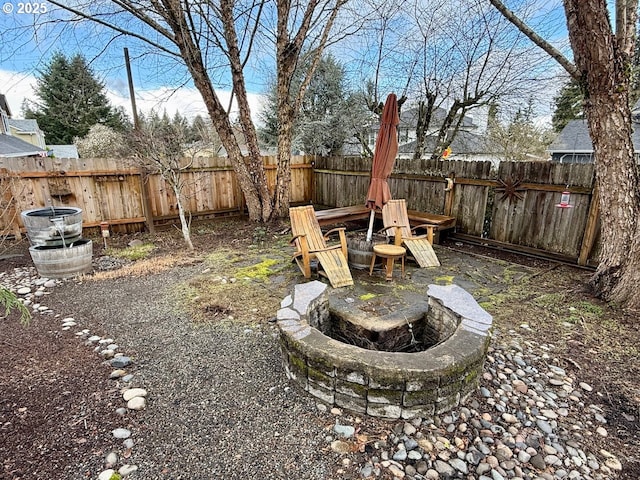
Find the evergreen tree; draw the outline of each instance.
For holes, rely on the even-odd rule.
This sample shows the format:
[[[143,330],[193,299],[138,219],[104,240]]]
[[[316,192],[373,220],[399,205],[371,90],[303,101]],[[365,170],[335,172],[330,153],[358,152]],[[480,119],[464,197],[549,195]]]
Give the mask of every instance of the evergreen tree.
[[[554,98],[556,109],[552,118],[552,124],[554,131],[559,132],[563,129],[570,120],[583,118],[584,114],[583,109],[583,93],[582,89],[577,81],[572,80],[563,86],[559,93]]]
[[[43,70],[39,71],[35,92],[38,100],[34,102],[26,102],[23,108],[25,118],[36,119],[46,138],[47,144],[71,144],[75,138],[84,138],[94,124],[102,124],[120,131],[124,130],[128,123],[122,109],[114,109],[109,103],[104,90],[104,84],[95,78],[94,74],[84,58],[78,54],[69,59],[63,53],[56,53]]]
[[[331,155],[340,153],[345,141],[355,133],[355,128],[359,127],[368,116],[363,104],[355,100],[355,95],[348,92],[346,85],[346,75],[343,67],[333,56],[329,55],[321,59],[307,90],[294,126],[293,150],[301,150],[308,154]],[[276,146],[277,140],[278,125],[275,84],[269,93],[262,115],[264,125],[259,131],[261,140],[268,145]],[[293,85],[299,84],[307,67],[303,64],[296,71]]]

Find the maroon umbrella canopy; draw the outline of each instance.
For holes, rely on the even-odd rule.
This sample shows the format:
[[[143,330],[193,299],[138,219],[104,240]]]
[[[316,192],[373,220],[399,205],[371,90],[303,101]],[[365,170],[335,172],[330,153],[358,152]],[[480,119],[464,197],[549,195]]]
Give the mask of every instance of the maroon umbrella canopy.
[[[387,96],[381,119],[380,129],[377,136],[372,165],[370,185],[367,195],[366,206],[371,209],[381,209],[391,199],[391,195],[387,180],[393,168],[398,149],[397,127],[399,123],[398,106],[396,95],[392,93]]]

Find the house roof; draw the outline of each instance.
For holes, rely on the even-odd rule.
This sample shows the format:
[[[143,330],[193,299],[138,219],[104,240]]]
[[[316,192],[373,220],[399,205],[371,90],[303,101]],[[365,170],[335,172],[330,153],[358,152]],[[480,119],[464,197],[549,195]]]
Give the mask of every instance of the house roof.
[[[492,153],[490,148],[487,144],[485,137],[461,129],[456,135],[450,146],[453,153],[462,155],[465,154],[479,154]],[[416,141],[413,141],[399,146],[399,154],[411,154],[415,151]],[[426,140],[426,145],[425,150],[430,153],[436,146],[436,136],[429,136]]]
[[[9,125],[22,132],[38,132],[39,128],[37,121],[34,119],[8,119]]]
[[[47,148],[52,155],[57,158],[79,158],[78,151],[76,145],[70,144],[72,145],[47,145]]]
[[[34,156],[39,156],[47,153],[42,149],[11,135],[0,134],[0,157],[11,157]]]
[[[577,120],[571,120],[563,129],[557,137],[548,148],[550,154],[561,153],[593,153],[593,145],[589,134],[587,122],[584,118]],[[632,131],[632,140],[635,152],[640,152],[640,125],[634,124]]]
[[[400,116],[400,127],[406,127],[415,128],[418,120],[418,108],[409,108],[409,109],[401,111]],[[442,124],[447,114],[446,110],[440,107],[438,107],[433,110],[431,121],[431,127],[437,126],[439,128]],[[471,127],[475,125],[470,115],[465,115],[460,126],[463,128],[466,127]]]
[[[567,124],[547,149],[552,153],[573,152],[590,153],[594,151],[588,129],[587,123],[585,119],[570,120]]]

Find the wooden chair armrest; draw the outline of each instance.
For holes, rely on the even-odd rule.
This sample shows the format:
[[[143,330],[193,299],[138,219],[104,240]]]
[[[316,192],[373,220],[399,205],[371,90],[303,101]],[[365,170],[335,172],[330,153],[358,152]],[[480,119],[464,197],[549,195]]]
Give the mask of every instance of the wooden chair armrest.
[[[348,257],[347,245],[345,232],[346,228],[344,227],[338,227],[327,231],[324,235],[325,240],[329,240],[329,235],[337,231],[339,235],[340,243],[339,248],[341,249],[345,259]]]
[[[335,232],[340,232],[340,231],[344,232],[346,229],[346,227],[338,227],[333,229],[332,229],[323,234],[324,238],[327,239],[328,239],[331,234]]]
[[[399,229],[405,227],[405,225],[392,225],[383,228],[378,231],[377,233],[381,233],[385,232],[390,229]]]
[[[438,228],[437,225],[429,224],[421,224],[411,228],[411,230],[412,232],[420,228],[426,229],[429,230],[435,230]]]
[[[299,234],[295,236],[290,239],[289,243],[292,244],[297,240],[302,237],[306,237],[307,234],[302,233],[304,234]]]
[[[393,234],[394,238],[394,245],[399,246],[401,245],[403,241],[401,229],[404,226],[398,225],[391,225],[380,230],[380,233],[391,229],[395,229]]]
[[[433,244],[434,230],[438,227],[430,224],[421,224],[411,228],[411,231],[414,232],[419,228],[426,229],[427,233],[424,235],[417,236],[416,238],[426,238],[430,244]]]
[[[298,250],[294,253],[293,258],[295,258],[301,255],[308,261],[308,257],[309,253],[310,253],[306,234],[299,234],[290,239],[290,244],[296,246]],[[298,242],[296,245],[296,240]]]

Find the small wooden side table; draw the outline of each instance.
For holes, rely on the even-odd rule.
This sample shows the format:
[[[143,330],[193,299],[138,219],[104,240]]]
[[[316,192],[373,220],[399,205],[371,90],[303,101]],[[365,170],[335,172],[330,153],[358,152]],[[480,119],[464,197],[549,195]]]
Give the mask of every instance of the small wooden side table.
[[[404,280],[405,272],[405,262],[406,250],[404,247],[388,244],[383,244],[381,245],[374,245],[373,250],[373,254],[370,267],[370,275],[371,277],[376,259],[376,257],[386,258],[386,263],[385,267],[386,273],[386,280],[392,280],[393,274],[393,266],[396,259],[401,258],[401,269],[402,277]]]

